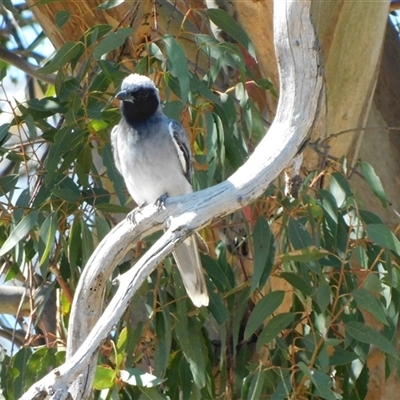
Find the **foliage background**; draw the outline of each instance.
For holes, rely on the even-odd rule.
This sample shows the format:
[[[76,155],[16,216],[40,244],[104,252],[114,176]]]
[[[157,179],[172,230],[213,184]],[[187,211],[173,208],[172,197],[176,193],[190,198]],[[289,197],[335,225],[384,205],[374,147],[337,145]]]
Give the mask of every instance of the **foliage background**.
[[[2,287],[25,286],[15,304],[14,319],[2,317],[0,334],[14,344],[0,353],[2,397],[16,399],[49,369],[63,363],[70,304],[79,276],[96,245],[131,208],[126,189],[113,163],[109,138],[110,129],[119,121],[118,104],[112,99],[123,78],[132,70],[151,76],[160,88],[166,115],[181,121],[190,136],[195,159],[194,187],[199,191],[223,180],[244,163],[271,123],[277,95],[276,84],[262,77],[253,44],[240,24],[226,10],[181,4],[176,9],[167,1],[159,8],[158,29],[138,43],[136,27],[121,16],[117,25],[99,20],[78,37],[62,44],[55,42],[57,50],[48,61],[36,51],[46,38],[26,4],[3,3],[1,48],[41,68],[34,73],[42,79],[27,78],[27,100],[14,102],[2,84],[2,103],[12,109],[0,127],[1,163],[1,217],[0,230]],[[352,174],[360,175],[368,186],[368,196],[376,198],[384,210],[390,207],[384,188],[372,165],[340,154],[341,158],[329,158],[329,138],[308,149],[318,155],[325,153],[312,168],[303,170],[304,179],[297,199],[285,196],[280,180],[250,207],[201,232],[211,251],[201,257],[208,279],[211,301],[208,309],[195,310],[184,292],[179,275],[169,259],[152,275],[134,299],[128,312],[102,347],[95,382],[97,398],[199,398],[204,399],[313,398],[318,399],[367,398],[370,378],[369,355],[374,352],[385,353],[385,376],[395,375],[398,369],[397,340],[400,242],[377,213],[365,208],[365,200],[348,180]],[[113,277],[125,270],[154,242],[155,235],[138,244]],[[80,15],[63,8],[54,14],[54,29],[60,32]],[[118,9],[123,2],[109,1],[90,8],[97,17]],[[34,41],[26,46],[23,27],[37,29]],[[8,58],[0,63],[2,81],[12,73]],[[4,304],[14,305],[6,291]],[[110,281],[108,296],[116,289]]]

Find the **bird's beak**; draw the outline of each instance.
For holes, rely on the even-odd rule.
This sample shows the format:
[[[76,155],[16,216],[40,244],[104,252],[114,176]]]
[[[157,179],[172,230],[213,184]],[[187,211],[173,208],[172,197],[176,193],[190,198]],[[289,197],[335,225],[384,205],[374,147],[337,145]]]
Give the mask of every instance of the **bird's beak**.
[[[116,94],[115,98],[120,100],[123,101],[129,101],[133,102],[133,99],[124,89]]]

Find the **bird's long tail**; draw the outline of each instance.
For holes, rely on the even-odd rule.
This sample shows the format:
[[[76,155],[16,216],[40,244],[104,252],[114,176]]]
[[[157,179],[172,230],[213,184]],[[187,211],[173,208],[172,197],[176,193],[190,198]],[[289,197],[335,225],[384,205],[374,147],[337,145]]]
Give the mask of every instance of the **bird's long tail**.
[[[177,247],[173,253],[176,262],[181,275],[182,280],[189,296],[193,303],[196,307],[207,306],[209,303],[209,299],[204,276],[197,247],[196,238],[194,235],[185,240],[182,244]]]

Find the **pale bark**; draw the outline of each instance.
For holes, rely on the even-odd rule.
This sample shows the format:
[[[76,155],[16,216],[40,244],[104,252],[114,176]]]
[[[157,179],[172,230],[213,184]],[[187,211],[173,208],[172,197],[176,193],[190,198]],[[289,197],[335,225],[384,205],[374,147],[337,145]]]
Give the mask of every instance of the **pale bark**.
[[[90,384],[85,376],[88,364],[97,351],[102,341],[112,329],[122,315],[135,291],[163,258],[186,237],[192,232],[248,204],[262,194],[267,187],[293,158],[309,134],[317,118],[323,91],[323,79],[316,37],[310,18],[310,0],[284,2],[275,0],[274,33],[277,57],[281,79],[280,96],[276,118],[268,133],[246,163],[227,180],[216,186],[193,194],[169,199],[167,203],[167,209],[159,212],[150,205],[136,215],[136,226],[125,220],[119,224],[104,240],[98,247],[86,269],[92,271],[82,278],[77,292],[73,315],[74,322],[70,322],[75,336],[72,348],[78,350],[61,366],[33,385],[22,399],[34,399],[48,392],[54,400],[67,398],[70,383],[80,375],[78,388],[84,392],[84,387]],[[104,284],[107,277],[103,270],[110,271],[110,266],[104,267],[106,262],[110,265],[130,248],[133,239],[161,225],[166,220],[168,228],[165,233],[131,270],[122,275],[117,293],[93,328],[84,322],[87,315],[80,313],[90,304],[91,322],[99,317],[101,303],[94,305],[91,293],[100,290],[99,283]],[[93,279],[88,283],[85,279]]]

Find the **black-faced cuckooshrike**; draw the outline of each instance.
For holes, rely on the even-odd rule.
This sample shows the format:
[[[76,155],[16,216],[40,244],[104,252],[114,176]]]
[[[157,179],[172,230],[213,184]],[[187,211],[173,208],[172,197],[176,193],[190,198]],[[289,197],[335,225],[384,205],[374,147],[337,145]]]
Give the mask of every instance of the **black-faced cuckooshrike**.
[[[116,166],[123,177],[129,192],[135,202],[139,205],[154,203],[164,195],[175,196],[192,192],[191,180],[193,171],[192,158],[188,138],[183,128],[178,122],[168,119],[163,113],[160,103],[159,93],[153,82],[148,77],[137,74],[132,74],[123,80],[121,90],[115,97],[121,101],[120,108],[122,116],[120,123],[114,128],[111,134],[111,138]],[[196,242],[196,235],[186,239],[173,253],[185,287],[188,294],[195,306],[208,306],[209,300]]]

